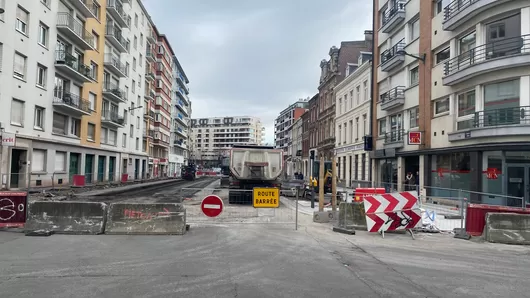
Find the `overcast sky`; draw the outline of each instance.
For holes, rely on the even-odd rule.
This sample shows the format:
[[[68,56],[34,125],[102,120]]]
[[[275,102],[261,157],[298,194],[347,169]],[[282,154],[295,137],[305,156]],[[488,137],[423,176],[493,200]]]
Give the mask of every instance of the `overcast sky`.
[[[323,59],[328,59],[329,48],[334,45],[339,46],[341,41],[364,39],[363,31],[371,29],[371,1],[366,0],[178,0],[143,0],[159,31],[167,36],[190,81],[190,97],[192,101],[192,118],[223,116],[259,116],[266,127],[266,142],[273,142],[274,120],[282,110],[298,99],[316,95],[320,73],[319,63]]]

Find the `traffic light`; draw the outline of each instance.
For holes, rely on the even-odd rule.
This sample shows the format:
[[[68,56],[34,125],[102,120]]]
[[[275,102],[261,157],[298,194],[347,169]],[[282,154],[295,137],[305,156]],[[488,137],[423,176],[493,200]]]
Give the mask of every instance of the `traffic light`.
[[[363,137],[364,143],[364,150],[367,151],[372,151],[373,149],[373,137],[371,136],[365,136]]]
[[[315,158],[315,153],[312,149],[310,152],[310,160],[314,160]]]

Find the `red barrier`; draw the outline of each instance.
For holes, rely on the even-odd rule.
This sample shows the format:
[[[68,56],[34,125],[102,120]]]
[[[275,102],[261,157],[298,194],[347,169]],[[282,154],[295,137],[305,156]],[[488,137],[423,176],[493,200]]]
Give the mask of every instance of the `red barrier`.
[[[0,193],[0,228],[7,227],[23,227],[25,223],[26,219],[27,196],[27,192],[18,192],[4,191]]]
[[[122,174],[121,177],[121,181],[122,183],[126,183],[128,180],[129,175],[127,174]]]
[[[469,235],[474,236],[478,236],[482,235],[485,225],[485,218],[487,213],[509,213],[526,214],[530,214],[530,209],[504,206],[499,206],[479,204],[470,204],[467,206],[466,217],[466,231]]]
[[[72,185],[78,187],[84,187],[85,185],[85,176],[83,175],[73,175],[72,178]]]
[[[381,194],[385,194],[386,192],[385,188],[355,188],[355,202],[363,202],[364,197],[365,197],[368,195],[374,195]]]

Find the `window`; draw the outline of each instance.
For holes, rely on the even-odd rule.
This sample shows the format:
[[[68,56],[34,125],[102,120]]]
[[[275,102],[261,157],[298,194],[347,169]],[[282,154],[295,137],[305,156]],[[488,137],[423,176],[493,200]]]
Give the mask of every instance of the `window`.
[[[436,54],[436,59],[435,63],[438,64],[450,58],[450,49],[449,47],[442,50],[437,53]]]
[[[16,18],[16,30],[26,35],[28,34],[28,30],[29,14],[27,11],[20,6],[17,7]]]
[[[33,149],[32,154],[31,172],[46,172],[46,150],[37,149]]]
[[[138,130],[140,127],[140,118],[141,117],[137,116],[137,120],[136,127]]]
[[[113,130],[109,130],[108,137],[108,144],[115,146],[117,145],[117,131]]]
[[[134,49],[137,49],[137,45],[138,41],[137,36],[134,36],[133,45]]]
[[[100,18],[100,8],[99,4],[98,4],[94,1],[92,1],[90,7],[89,7],[93,15],[99,20]]]
[[[130,124],[130,133],[129,133],[131,138],[133,138],[134,130],[134,125],[132,124]]]
[[[370,97],[369,98],[368,91],[368,82],[366,81],[363,82],[364,96],[363,101],[368,101]]]
[[[136,83],[136,81],[134,80],[132,80],[132,90],[131,90],[133,94],[135,93]]]
[[[0,0],[0,8],[4,9],[5,11],[5,0]],[[0,16],[0,21],[4,21],[4,17],[5,13],[1,13]]]
[[[420,23],[419,18],[417,19],[411,23],[410,28],[411,28],[410,39],[412,41],[413,41],[418,38],[419,38],[420,32]]]
[[[144,43],[143,42],[143,35],[141,32],[140,37],[140,45],[142,49]]]
[[[15,99],[13,99],[11,105],[11,124],[14,125],[19,126],[23,126],[24,122],[24,111],[25,103],[22,101]]]
[[[142,64],[143,58],[142,54],[139,54],[139,66],[142,67]]]
[[[95,125],[91,123],[88,123],[87,130],[87,140],[92,141],[96,140],[95,139]]]
[[[35,108],[34,119],[34,129],[43,130],[44,130],[44,119],[45,109],[41,107],[36,106]]]
[[[89,102],[89,106],[90,110],[95,111],[96,109],[96,103],[97,97],[96,99],[96,94],[89,92],[88,97]]]
[[[359,138],[360,131],[359,126],[359,117],[356,118],[356,123],[355,127],[356,126],[355,140],[356,142]]]
[[[418,84],[419,82],[419,66],[416,66],[410,70],[410,86],[414,86]]]
[[[449,98],[443,98],[445,99],[441,99],[434,102],[434,114],[437,115],[444,113],[449,112]]]
[[[68,131],[67,128],[68,119],[66,116],[54,112],[53,115],[53,125],[52,132],[56,134],[66,135]]]
[[[81,125],[81,120],[79,119],[71,118],[70,133],[70,134],[75,136],[79,138],[80,137]]]
[[[4,44],[0,43],[0,72],[2,71],[2,67],[3,55],[3,45]],[[0,16],[2,15],[1,13]],[[1,1],[3,0],[0,0]]]
[[[141,149],[139,147],[140,142],[139,144],[139,139],[137,136],[136,141],[136,150],[137,150]]]
[[[90,66],[91,77],[95,80],[99,79],[98,78],[98,65],[95,63],[91,61]]]
[[[363,136],[367,135],[367,127],[368,129],[367,120],[367,114],[364,114],[363,117]]]
[[[134,18],[135,27],[138,28],[138,16],[139,15],[135,14],[135,20]]]
[[[387,123],[385,118],[379,120],[379,136],[384,136],[386,133],[386,129]]]
[[[17,52],[15,52],[14,61],[14,76],[17,78],[21,79],[25,79],[26,69],[26,63],[27,57]]]
[[[356,89],[356,105],[359,105],[360,103],[360,96],[361,98],[360,90],[360,86],[357,86]]]
[[[133,58],[133,67],[132,67],[134,72],[135,70],[136,72],[136,64],[137,64],[136,60],[137,62],[136,58]]]
[[[47,68],[39,64],[37,66],[37,83],[36,81],[37,86],[44,88],[46,87],[47,73]]]
[[[410,127],[408,128],[415,128],[419,126],[419,107],[416,107],[409,110],[409,119]]]
[[[470,90],[470,91],[462,93],[457,96],[457,130],[468,129],[473,127],[473,117],[475,113],[475,90]]]
[[[49,28],[45,25],[42,23],[39,24],[39,28],[38,43],[46,48],[48,45]]]
[[[55,154],[54,171],[57,172],[65,172],[66,170],[66,152],[64,152],[56,151]]]
[[[93,43],[93,47],[97,50],[101,49],[100,48],[99,46],[100,42],[100,37],[93,29],[92,34],[94,36]]]
[[[342,130],[342,126],[340,125],[339,124],[338,129],[339,132],[337,138],[338,143],[336,144],[340,145],[341,144]]]
[[[124,133],[122,135],[122,147],[124,147],[125,149],[127,142],[127,135],[128,134]]]

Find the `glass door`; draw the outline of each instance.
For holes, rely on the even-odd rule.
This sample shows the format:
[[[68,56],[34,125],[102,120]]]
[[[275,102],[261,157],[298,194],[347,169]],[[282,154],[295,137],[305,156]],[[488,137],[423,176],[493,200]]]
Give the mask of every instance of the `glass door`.
[[[530,164],[507,164],[507,176],[506,185],[507,195],[511,197],[520,197],[524,199],[525,205],[529,202],[530,198]],[[506,198],[506,206],[519,207],[523,207],[523,202],[521,199],[511,198]]]

